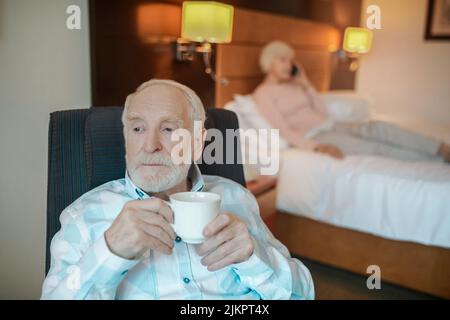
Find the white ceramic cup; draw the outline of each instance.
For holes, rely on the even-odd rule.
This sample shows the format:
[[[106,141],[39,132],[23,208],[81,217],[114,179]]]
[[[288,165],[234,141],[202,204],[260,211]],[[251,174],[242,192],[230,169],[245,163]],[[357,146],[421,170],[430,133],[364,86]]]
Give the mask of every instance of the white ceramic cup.
[[[213,220],[220,212],[220,206],[221,198],[219,194],[208,192],[180,192],[170,196],[170,202],[167,202],[174,214],[174,223],[172,226],[177,234],[184,242],[196,244],[204,242],[203,230],[207,224]]]

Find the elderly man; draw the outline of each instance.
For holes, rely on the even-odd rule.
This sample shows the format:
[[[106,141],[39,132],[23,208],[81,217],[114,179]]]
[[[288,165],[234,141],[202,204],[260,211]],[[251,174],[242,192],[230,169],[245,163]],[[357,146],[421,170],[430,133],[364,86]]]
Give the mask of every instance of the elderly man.
[[[247,190],[231,180],[215,176],[202,176],[195,162],[200,157],[203,146],[204,128],[192,125],[195,120],[204,123],[205,115],[201,101],[193,91],[187,87],[170,80],[150,80],[139,87],[136,92],[127,97],[123,115],[127,170],[125,178],[109,182],[94,189],[83,195],[63,211],[60,218],[62,227],[52,240],[51,249],[52,258],[50,271],[43,283],[42,299],[314,299],[314,288],[309,271],[300,261],[291,258],[286,248],[276,240],[261,220],[255,199]],[[208,224],[203,231],[206,240],[198,245],[184,243],[174,232],[170,224],[173,220],[173,213],[164,200],[172,193],[189,190],[214,192],[222,195],[221,214]],[[192,164],[174,164],[170,155],[175,143],[170,137],[178,129],[191,130],[193,138]]]

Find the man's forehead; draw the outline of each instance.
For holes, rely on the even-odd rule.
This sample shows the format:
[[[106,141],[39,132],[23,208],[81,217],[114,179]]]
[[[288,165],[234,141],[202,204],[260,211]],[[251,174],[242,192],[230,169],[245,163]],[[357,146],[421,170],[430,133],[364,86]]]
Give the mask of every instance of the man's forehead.
[[[156,108],[161,109],[167,108],[167,111],[183,112],[189,107],[189,103],[186,96],[182,93],[180,89],[176,88],[166,85],[159,85],[155,84],[157,85],[152,85],[134,94],[131,101],[131,106],[133,109],[143,107],[147,107],[150,109]]]

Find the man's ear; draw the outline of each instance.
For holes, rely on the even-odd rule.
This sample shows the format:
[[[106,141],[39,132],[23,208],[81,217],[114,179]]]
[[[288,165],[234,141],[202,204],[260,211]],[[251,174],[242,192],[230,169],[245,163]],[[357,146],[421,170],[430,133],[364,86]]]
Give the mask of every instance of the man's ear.
[[[206,137],[207,131],[205,128],[201,127],[202,128],[195,129],[194,135],[193,140],[194,138],[193,145],[193,161],[195,162],[201,158],[205,141]]]

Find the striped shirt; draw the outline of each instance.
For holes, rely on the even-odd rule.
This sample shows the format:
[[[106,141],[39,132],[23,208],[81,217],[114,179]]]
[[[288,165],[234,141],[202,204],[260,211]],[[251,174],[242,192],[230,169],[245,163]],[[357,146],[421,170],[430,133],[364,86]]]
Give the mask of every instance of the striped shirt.
[[[60,216],[61,228],[51,241],[51,267],[43,284],[42,299],[314,299],[314,287],[309,271],[299,260],[291,258],[286,247],[276,240],[260,218],[258,205],[253,195],[240,185],[228,179],[216,176],[202,175],[195,164],[191,171],[192,191],[208,191],[222,195],[221,211],[233,213],[246,223],[254,242],[254,252],[247,261],[230,265],[214,272],[209,272],[201,263],[201,257],[196,252],[194,245],[185,243],[177,236],[171,256],[151,250],[138,259],[130,260],[119,257],[110,251],[105,242],[104,233],[111,225],[127,201],[150,198],[145,192],[136,186],[126,173],[125,178],[106,183],[86,193],[66,208]]]

